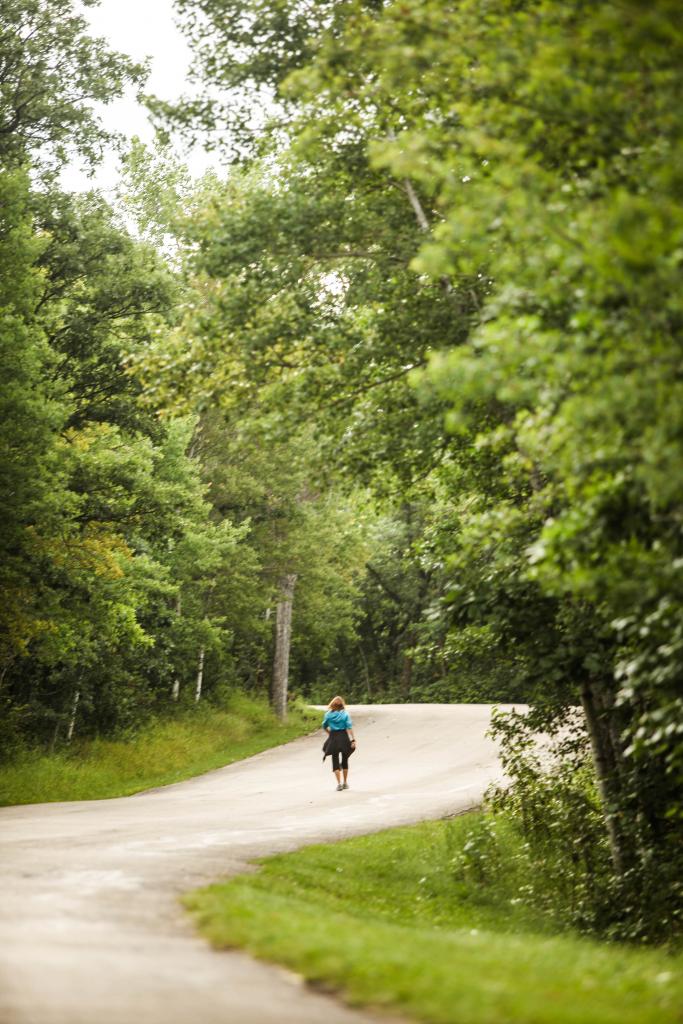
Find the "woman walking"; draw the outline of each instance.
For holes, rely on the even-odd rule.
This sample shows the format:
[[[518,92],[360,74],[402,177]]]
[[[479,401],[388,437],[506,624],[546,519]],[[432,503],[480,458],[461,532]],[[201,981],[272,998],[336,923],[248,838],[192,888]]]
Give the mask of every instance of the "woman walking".
[[[337,780],[337,791],[349,789],[348,780],[348,758],[356,750],[356,742],[353,733],[353,726],[351,718],[345,708],[345,701],[339,696],[335,696],[330,703],[323,719],[322,726],[326,731],[328,735],[323,748],[324,754],[323,761],[328,755],[332,755],[332,768]]]

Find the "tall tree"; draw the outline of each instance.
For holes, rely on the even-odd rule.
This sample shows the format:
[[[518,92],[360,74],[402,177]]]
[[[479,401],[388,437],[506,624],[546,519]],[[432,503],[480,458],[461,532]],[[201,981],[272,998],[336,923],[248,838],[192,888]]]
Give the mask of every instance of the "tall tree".
[[[196,261],[204,298],[183,331],[193,339],[189,361],[209,372],[206,395],[266,399],[278,422],[315,415],[343,469],[361,479],[369,464],[401,464],[409,481],[422,469],[450,489],[452,534],[438,539],[454,579],[448,588],[456,650],[513,656],[517,674],[561,708],[583,702],[616,874],[641,909],[658,870],[672,896],[681,817],[680,640],[680,279],[681,197],[680,17],[674,1],[556,5],[549,0],[379,3],[306,4],[277,0],[246,3],[182,0],[206,82],[224,90],[218,101],[170,113],[204,128],[225,112],[239,131],[241,89],[257,87],[274,98],[274,116],[259,134],[240,132],[241,157],[268,158],[236,178],[200,222]],[[405,380],[426,362],[421,407]],[[443,402],[453,438],[439,436]],[[441,449],[458,469],[452,474],[433,456]]]
[[[35,264],[47,242],[34,234],[29,206],[27,178],[22,172],[0,172],[3,216],[0,228],[0,354],[3,382],[0,423],[2,458],[0,462],[2,517],[2,573],[3,599],[0,611],[2,622],[2,665],[0,671],[3,680],[11,664],[47,626],[31,566],[40,561],[47,539],[56,533],[62,516],[61,508],[71,503],[60,466],[60,453],[64,455],[64,443],[59,437],[72,408],[63,389],[49,380],[55,364],[44,332],[34,314],[43,283]]]
[[[682,219],[680,183],[675,170],[683,136],[679,105],[681,30],[674,4],[582,4],[564,7],[542,2],[521,5],[466,3],[444,16],[433,3],[417,2],[403,16],[394,7],[363,45],[381,61],[379,90],[413,90],[416,124],[375,148],[378,162],[411,175],[436,195],[445,220],[416,261],[417,269],[440,278],[481,266],[494,281],[482,318],[468,345],[434,363],[430,379],[454,405],[453,425],[483,432],[479,444],[500,448],[504,480],[519,490],[475,515],[462,555],[481,552],[485,532],[498,538],[497,550],[484,540],[488,564],[498,565],[508,545],[524,613],[512,636],[533,620],[533,609],[544,600],[560,630],[556,649],[566,702],[579,697],[584,705],[617,874],[641,880],[652,857],[664,874],[679,836],[680,705],[674,682],[680,675],[678,631],[670,615],[680,602],[679,543],[680,420],[678,258]],[[484,608],[510,619],[496,591],[498,572],[489,572],[472,585],[486,594]],[[411,80],[404,59],[408,45],[416,46]],[[482,431],[482,407],[495,413]]]
[[[96,103],[105,104],[122,94],[128,84],[141,86],[146,76],[145,66],[109,49],[104,40],[91,38],[85,17],[76,12],[72,0],[3,0],[0,4],[0,164],[5,167],[21,164],[30,159],[46,169],[56,170],[75,151],[92,163],[117,137],[104,128],[96,111]],[[97,0],[82,0],[84,7],[96,6]]]

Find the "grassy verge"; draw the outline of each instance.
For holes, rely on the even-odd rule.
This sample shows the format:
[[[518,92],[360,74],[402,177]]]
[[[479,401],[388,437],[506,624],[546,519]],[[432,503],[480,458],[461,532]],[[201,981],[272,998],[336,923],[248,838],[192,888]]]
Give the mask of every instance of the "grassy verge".
[[[179,717],[155,722],[142,729],[134,738],[119,741],[97,740],[76,746],[68,752],[51,755],[26,755],[14,763],[0,767],[0,805],[103,798],[128,795],[149,788],[176,782],[231,763],[305,734],[319,725],[319,714],[298,706],[291,710],[286,725],[281,725],[265,703],[236,694],[225,708],[202,707]]]
[[[482,892],[453,878],[453,865],[466,839],[467,818],[429,823],[265,859],[258,874],[238,877],[191,894],[185,898],[202,931],[217,947],[237,947],[300,972],[308,979],[342,992],[351,1003],[385,1006],[434,1024],[667,1024],[683,1020],[682,958],[662,951],[604,944],[572,934],[554,934],[549,923],[515,902]]]

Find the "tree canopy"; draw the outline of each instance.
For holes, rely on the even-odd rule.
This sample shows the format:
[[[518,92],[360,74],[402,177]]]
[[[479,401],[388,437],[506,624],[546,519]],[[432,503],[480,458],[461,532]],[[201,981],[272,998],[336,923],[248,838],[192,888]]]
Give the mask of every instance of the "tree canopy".
[[[675,0],[610,2],[375,0],[177,0],[178,16],[194,48],[199,99],[146,98],[159,126],[231,152],[231,170],[194,182],[162,140],[154,153],[135,142],[113,207],[96,194],[64,195],[51,175],[72,146],[91,160],[108,139],[91,108],[144,81],[144,69],[91,38],[68,0],[8,0],[0,6],[0,155],[4,212],[0,232],[3,399],[3,690],[6,744],[62,742],[75,731],[116,731],[154,713],[235,687],[270,688],[278,605],[292,612],[291,688],[317,700],[339,688],[355,699],[529,702],[531,725],[562,731],[581,704],[585,729],[566,765],[576,787],[590,774],[620,906],[613,934],[655,935],[654,891],[665,893],[668,929],[680,926],[683,753],[681,265],[683,223],[682,24]]]

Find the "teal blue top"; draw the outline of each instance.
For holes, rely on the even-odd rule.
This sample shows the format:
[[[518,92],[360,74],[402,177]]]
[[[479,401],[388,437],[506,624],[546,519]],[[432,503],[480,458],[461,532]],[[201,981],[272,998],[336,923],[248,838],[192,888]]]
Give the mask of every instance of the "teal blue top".
[[[325,714],[322,723],[322,728],[328,728],[332,731],[341,731],[349,729],[353,727],[351,718],[346,710],[334,711],[328,710]]]

